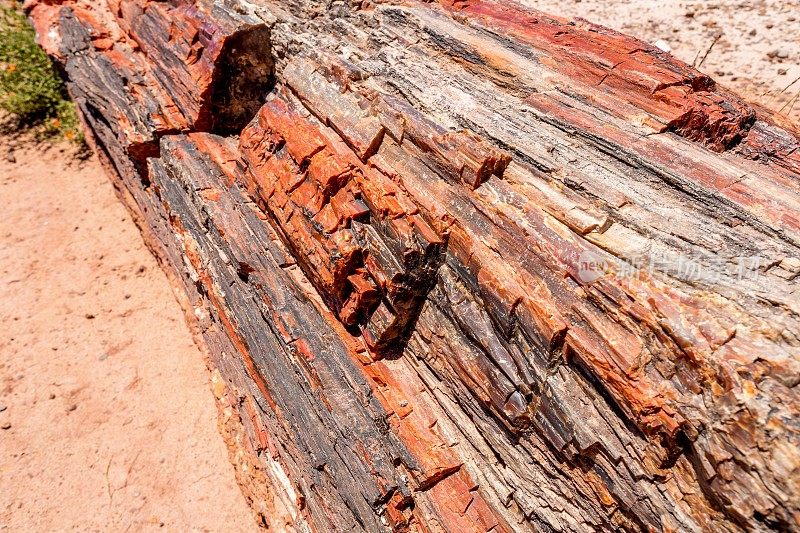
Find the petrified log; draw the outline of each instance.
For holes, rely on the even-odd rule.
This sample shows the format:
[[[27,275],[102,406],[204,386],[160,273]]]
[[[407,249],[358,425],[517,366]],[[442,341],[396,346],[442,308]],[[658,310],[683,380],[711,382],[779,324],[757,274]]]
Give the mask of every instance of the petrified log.
[[[62,65],[91,137],[156,254],[181,290],[225,386],[240,479],[266,523],[295,530],[528,531],[720,531],[800,529],[800,299],[800,153],[797,128],[717,86],[713,80],[649,45],[585,21],[566,21],[514,3],[489,1],[357,3],[283,0],[100,0],[41,0],[26,4],[46,50]]]

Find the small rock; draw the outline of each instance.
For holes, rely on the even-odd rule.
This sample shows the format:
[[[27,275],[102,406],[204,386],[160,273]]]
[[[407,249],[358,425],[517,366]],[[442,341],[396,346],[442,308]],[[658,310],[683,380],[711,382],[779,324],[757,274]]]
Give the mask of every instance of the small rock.
[[[777,53],[777,57],[780,59],[786,59],[789,57],[789,53],[788,51],[784,49],[780,49]]]
[[[95,317],[95,315],[90,313],[88,314],[86,314],[85,317],[87,319],[94,319]]]
[[[67,412],[72,412],[76,410],[77,409],[77,405],[75,404],[70,404],[67,408]]]
[[[5,405],[0,405],[0,412],[5,412],[3,411],[7,410],[7,406]]]
[[[6,156],[7,163],[8,162],[13,164],[17,162],[17,161],[13,152],[8,152]]]
[[[211,378],[211,382],[212,392],[215,398],[220,399],[224,397],[226,390],[226,385],[224,380],[218,370],[215,369],[212,373]]]
[[[757,34],[757,30],[755,29],[751,29],[749,33],[750,36],[755,36]]]
[[[9,422],[4,422],[0,427],[0,429],[7,430],[11,428],[11,423]]]
[[[774,26],[774,24],[772,23],[768,23],[764,26],[768,29],[772,29]]]
[[[49,395],[49,399],[53,400],[54,398],[55,400],[56,396],[54,393],[50,393]]]
[[[656,41],[655,40],[654,46],[665,52],[671,52],[672,50],[669,44],[665,41],[661,39],[660,39]]]
[[[98,358],[99,361],[103,361],[107,359],[108,358],[108,354],[106,353],[102,353]]]
[[[788,71],[785,69],[782,68],[777,70],[777,74],[782,76],[787,74]]]
[[[690,9],[685,12],[684,16],[688,18],[692,18],[695,16],[696,12],[693,10]]]

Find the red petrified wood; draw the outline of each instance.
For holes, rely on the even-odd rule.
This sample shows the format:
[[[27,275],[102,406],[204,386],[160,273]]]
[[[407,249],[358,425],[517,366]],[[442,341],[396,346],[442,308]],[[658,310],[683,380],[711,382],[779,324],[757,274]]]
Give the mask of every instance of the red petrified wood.
[[[797,127],[745,102],[708,77],[647,44],[584,21],[565,21],[512,2],[403,0],[359,3],[285,0],[33,0],[25,4],[45,49],[62,66],[94,146],[179,292],[212,357],[215,381],[240,482],[263,520],[284,531],[751,531],[800,529],[800,298],[800,142]]]

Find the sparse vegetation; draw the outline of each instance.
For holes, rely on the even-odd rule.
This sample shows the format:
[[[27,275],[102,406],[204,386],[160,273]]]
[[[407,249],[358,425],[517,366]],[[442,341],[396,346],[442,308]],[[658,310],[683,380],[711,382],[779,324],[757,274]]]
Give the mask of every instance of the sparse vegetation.
[[[15,6],[0,5],[0,109],[10,115],[16,126],[22,128],[32,128],[38,134],[50,137],[61,137],[82,144],[83,138],[75,106],[69,99],[66,89],[53,64],[35,41],[35,32],[19,9]]]

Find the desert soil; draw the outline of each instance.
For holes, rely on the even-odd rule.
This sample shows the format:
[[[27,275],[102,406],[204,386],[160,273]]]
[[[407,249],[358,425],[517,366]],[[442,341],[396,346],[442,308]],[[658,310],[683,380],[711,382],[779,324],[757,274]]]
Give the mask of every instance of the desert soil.
[[[255,529],[255,522],[235,480],[226,447],[216,427],[217,413],[203,356],[195,345],[167,281],[96,160],[78,162],[62,149],[27,146],[6,160],[7,138],[0,147],[0,390],[0,448],[0,530],[19,531],[137,531],[163,528],[170,531],[249,531]]]
[[[217,417],[202,353],[195,346],[167,282],[95,159],[80,164],[58,148],[16,147],[12,162],[6,159],[9,138],[0,140],[0,391],[0,463],[0,530],[179,530],[246,531],[256,528],[238,488],[216,425]],[[564,17],[580,16],[667,47],[683,61],[701,63],[700,68],[725,85],[774,110],[800,119],[800,3],[796,0],[715,1],[629,0],[526,0],[531,5]]]

